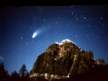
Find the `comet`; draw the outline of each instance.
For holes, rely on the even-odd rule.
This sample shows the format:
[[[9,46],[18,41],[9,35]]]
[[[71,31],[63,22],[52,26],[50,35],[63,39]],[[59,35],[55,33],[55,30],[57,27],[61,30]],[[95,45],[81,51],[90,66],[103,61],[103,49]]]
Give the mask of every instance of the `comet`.
[[[49,29],[47,27],[47,29],[44,27],[42,27],[34,31],[32,35],[32,39],[34,39],[39,35],[43,33],[47,30]]]
[[[32,39],[36,38],[39,34],[40,33],[38,29],[37,31],[33,32],[32,37]]]

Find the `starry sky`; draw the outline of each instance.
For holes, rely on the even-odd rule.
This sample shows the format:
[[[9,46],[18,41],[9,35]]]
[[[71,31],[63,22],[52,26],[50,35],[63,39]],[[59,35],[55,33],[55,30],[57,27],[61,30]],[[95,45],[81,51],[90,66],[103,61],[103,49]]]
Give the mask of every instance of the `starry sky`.
[[[108,62],[108,24],[107,22],[108,18],[107,13],[108,15],[108,7],[100,5],[96,6],[90,6],[84,5],[86,6],[76,5],[68,6],[38,6],[24,7],[26,6],[20,7],[8,7],[0,8],[0,62],[4,62],[5,66],[6,69],[10,72],[15,71],[13,70],[19,71],[20,68],[22,64],[26,64],[28,71],[30,71],[38,55],[45,51],[48,46],[57,41],[59,42],[67,38],[73,41],[80,47],[85,50],[92,50],[94,54],[94,59],[100,58],[105,59],[106,62]]]

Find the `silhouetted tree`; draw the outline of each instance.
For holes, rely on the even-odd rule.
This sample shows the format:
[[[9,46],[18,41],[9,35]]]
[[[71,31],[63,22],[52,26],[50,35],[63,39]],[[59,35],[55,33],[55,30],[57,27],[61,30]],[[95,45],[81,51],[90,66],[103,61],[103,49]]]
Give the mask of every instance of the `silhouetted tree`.
[[[23,64],[20,69],[19,72],[19,76],[22,77],[27,77],[29,74],[26,68],[26,66],[27,65]]]
[[[9,78],[9,76],[8,71],[5,70],[4,63],[0,63],[0,80],[3,80]]]
[[[11,77],[14,78],[19,78],[19,74],[15,71],[14,70],[11,74]]]
[[[20,81],[19,74],[15,71],[14,70],[11,74],[11,76],[9,80],[10,81]]]

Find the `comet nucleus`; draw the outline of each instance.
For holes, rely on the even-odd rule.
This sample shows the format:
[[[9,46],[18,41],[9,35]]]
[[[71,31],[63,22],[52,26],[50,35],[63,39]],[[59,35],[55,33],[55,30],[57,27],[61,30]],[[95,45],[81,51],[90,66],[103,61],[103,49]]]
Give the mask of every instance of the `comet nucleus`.
[[[32,37],[33,39],[37,37],[39,35],[39,31],[35,31],[34,33],[33,31]]]

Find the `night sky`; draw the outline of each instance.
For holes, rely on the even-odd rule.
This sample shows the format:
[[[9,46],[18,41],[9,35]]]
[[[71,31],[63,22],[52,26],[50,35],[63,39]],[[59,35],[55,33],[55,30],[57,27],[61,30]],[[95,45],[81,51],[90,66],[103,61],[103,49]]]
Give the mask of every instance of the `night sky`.
[[[19,71],[20,68],[22,64],[26,64],[28,71],[30,71],[38,55],[45,51],[46,48],[53,43],[57,41],[59,42],[63,40],[64,39],[69,39],[73,41],[80,47],[85,50],[92,50],[94,54],[94,59],[100,58],[105,59],[106,62],[108,62],[108,21],[107,23],[108,18],[107,13],[108,15],[108,7],[102,6],[45,6],[34,6],[32,7],[8,7],[0,8],[0,62],[4,62],[5,66],[6,69],[10,72],[15,71],[13,70]]]

